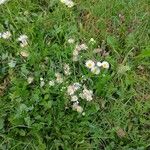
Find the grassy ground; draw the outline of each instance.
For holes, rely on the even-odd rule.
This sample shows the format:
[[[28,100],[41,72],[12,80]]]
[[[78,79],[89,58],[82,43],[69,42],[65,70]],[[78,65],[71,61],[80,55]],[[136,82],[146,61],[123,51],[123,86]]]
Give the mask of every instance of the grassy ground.
[[[149,122],[150,94],[150,30],[149,26],[150,22],[150,4],[148,0],[74,0],[75,6],[71,8],[67,7],[58,0],[11,0],[0,6],[0,32],[10,31],[12,35],[10,40],[0,39],[0,61],[1,66],[0,81],[0,149],[4,150],[8,149],[13,150],[76,150],[145,150],[150,148],[150,127]],[[80,82],[83,75],[87,78],[86,84],[94,93],[93,101],[89,102],[80,99],[85,115],[72,110],[69,98],[66,94],[66,87],[73,82]],[[87,59],[98,60],[105,60],[109,62],[111,66],[109,70],[102,70],[99,75],[93,75],[86,69],[84,64]],[[49,86],[48,81],[54,79],[55,72],[63,72],[63,63],[70,64],[72,75],[65,77],[64,82],[53,87]],[[76,43],[85,43],[89,46],[88,50],[82,53],[79,62],[72,62],[72,53]],[[22,34],[27,34],[29,46],[22,48],[16,40]],[[30,55],[26,58],[21,56],[20,53],[24,48]],[[100,46],[102,50],[100,53],[94,54],[92,50]],[[33,83],[29,84],[27,80],[29,76],[35,77]],[[69,38],[74,38],[76,42],[73,44],[66,43]],[[45,82],[44,86],[40,88],[40,78],[43,77]],[[97,42],[93,45],[88,42],[92,37]],[[14,67],[10,67],[9,63],[13,61],[16,63]]]

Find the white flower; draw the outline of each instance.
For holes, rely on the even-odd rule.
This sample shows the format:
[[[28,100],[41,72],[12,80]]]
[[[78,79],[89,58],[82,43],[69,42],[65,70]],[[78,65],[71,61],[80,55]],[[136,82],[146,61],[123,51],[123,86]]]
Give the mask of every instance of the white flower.
[[[73,7],[74,6],[74,2],[71,0],[60,0],[61,2],[65,4],[65,5],[69,7]]]
[[[72,38],[71,38],[67,40],[69,41],[67,42],[70,44],[72,44],[76,41]]]
[[[43,87],[45,84],[45,82],[43,81],[40,82],[40,87]]]
[[[66,75],[70,75],[71,74],[69,65],[68,64],[64,64],[64,74]]]
[[[7,32],[2,33],[2,38],[5,39],[9,39],[11,36],[11,32],[9,31],[5,31]]]
[[[92,44],[95,44],[96,42],[92,37],[89,42]]]
[[[102,67],[106,69],[110,68],[109,67],[109,63],[107,61],[103,61],[102,63]]]
[[[81,45],[76,45],[75,50],[76,51],[87,50],[88,48],[86,44],[79,44]]]
[[[76,110],[78,113],[82,113],[83,112],[83,108],[82,107],[78,105],[76,108]]]
[[[74,6],[74,2],[70,0],[71,1],[69,1],[65,4],[70,8]]]
[[[90,101],[94,98],[92,98],[93,94],[93,91],[89,90],[85,88],[84,87],[83,93],[80,93],[80,97],[83,99],[87,99],[85,100]]]
[[[20,55],[24,57],[28,57],[29,55],[30,54],[26,51],[22,51],[21,50]]]
[[[20,44],[21,47],[24,47],[28,45],[27,39],[28,39],[27,35],[20,35],[20,38],[19,36],[18,41],[22,42]]]
[[[35,79],[32,77],[28,77],[27,81],[30,85],[33,81]]]
[[[79,104],[75,102],[72,107],[72,109],[78,112],[78,113],[82,113],[83,112],[83,108],[80,106],[79,105]]]
[[[71,96],[71,101],[74,102],[78,101],[78,97],[76,95],[72,95],[74,96]]]
[[[91,72],[97,75],[100,73],[100,67],[99,69],[96,65],[95,67],[91,68]]]
[[[82,85],[78,83],[74,83],[74,84],[68,86],[67,91],[68,95],[73,95],[81,86]]]
[[[63,81],[62,75],[59,73],[55,73],[56,81],[58,83],[62,83]]]
[[[79,49],[82,50],[87,50],[88,48],[86,44],[81,44],[80,46],[79,44]]]
[[[100,67],[102,66],[102,63],[101,62],[97,62],[97,66]]]
[[[68,86],[67,91],[68,95],[73,95],[75,92],[76,91],[73,85],[69,85],[71,86]]]
[[[40,81],[43,81],[44,80],[43,77],[40,77]]]
[[[0,5],[5,3],[7,0],[0,0]]]
[[[55,84],[54,80],[50,80],[52,81],[49,81],[49,86],[54,86]]]
[[[24,41],[20,43],[21,48],[22,47],[26,47],[28,44],[28,42],[26,41]]]
[[[19,36],[18,41],[23,42],[21,41],[26,41],[28,39],[27,35],[20,35],[20,38]]]
[[[85,64],[86,67],[90,69],[92,69],[95,65],[95,63],[91,60],[87,60]]]

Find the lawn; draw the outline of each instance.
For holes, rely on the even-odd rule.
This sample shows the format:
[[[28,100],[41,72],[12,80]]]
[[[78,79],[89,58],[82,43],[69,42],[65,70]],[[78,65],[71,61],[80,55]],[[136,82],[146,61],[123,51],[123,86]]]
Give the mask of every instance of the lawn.
[[[62,0],[0,0],[0,109],[0,149],[3,150],[150,150],[150,48],[150,2],[147,0],[72,0],[74,1]]]

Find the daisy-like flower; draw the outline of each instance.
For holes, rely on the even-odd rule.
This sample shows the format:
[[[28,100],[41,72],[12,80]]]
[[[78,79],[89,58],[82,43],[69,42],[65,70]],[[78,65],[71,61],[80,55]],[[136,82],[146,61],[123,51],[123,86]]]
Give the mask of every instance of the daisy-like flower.
[[[100,73],[100,68],[96,66],[92,68],[91,67],[91,72],[97,75]]]
[[[24,47],[28,45],[28,41],[27,43],[28,38],[27,35],[20,35],[20,37],[18,39],[19,42],[21,42],[20,45],[22,47]]]
[[[107,61],[103,61],[102,63],[102,67],[106,69],[108,69],[110,65],[109,64]]]
[[[70,7],[70,8],[74,6],[74,2],[71,0],[59,0],[67,6]]]
[[[30,54],[26,51],[21,51],[20,54],[21,56],[27,58],[29,55]]]
[[[43,87],[45,84],[45,82],[43,81],[40,82],[40,87]]]
[[[83,108],[77,103],[75,102],[72,107],[72,109],[78,112],[78,113],[82,113],[83,112]]]
[[[78,105],[76,108],[76,110],[78,113],[82,113],[83,112],[83,108],[82,107]]]
[[[97,62],[97,66],[100,67],[102,66],[102,63],[101,62]]]
[[[74,96],[71,96],[71,101],[73,102],[77,102],[78,101],[78,97],[76,95],[72,95]]]
[[[70,44],[72,44],[76,41],[72,38],[71,38],[67,40],[69,41],[67,42]]]
[[[28,39],[27,35],[20,35],[20,38],[19,36],[18,41],[23,42],[21,41],[26,41]]]
[[[0,5],[5,3],[7,0],[0,0]]]
[[[55,85],[55,81],[54,80],[50,80],[52,81],[49,81],[49,86],[51,86],[51,87]]]
[[[89,90],[85,88],[84,87],[83,93],[80,94],[80,97],[83,99],[87,99],[85,100],[90,101],[94,98],[92,97],[93,95],[93,91]]]
[[[79,47],[79,51],[83,50],[87,50],[88,48],[86,44],[80,44]]]
[[[4,32],[2,34],[2,38],[5,39],[9,39],[11,36],[11,32],[9,31]]]
[[[74,83],[74,84],[68,86],[67,91],[68,95],[74,95],[74,94],[81,86],[82,85],[78,83]]]
[[[28,44],[28,42],[26,41],[24,41],[20,43],[21,48],[22,47],[26,47]]]
[[[44,81],[43,77],[40,77],[40,87],[43,87],[45,85],[45,81]]]
[[[31,75],[30,78],[29,76],[27,80],[28,84],[31,84],[33,81],[34,79]]]
[[[69,65],[68,64],[64,64],[64,74],[66,75],[70,75],[71,74]]]
[[[75,49],[76,51],[87,50],[88,49],[87,45],[83,43],[84,44],[76,45]]]
[[[55,73],[56,81],[58,83],[62,83],[63,81],[62,75],[59,73]]]
[[[73,85],[69,85],[71,86],[68,86],[67,91],[68,95],[73,95],[74,94],[76,90]]]
[[[90,69],[93,69],[91,68],[95,67],[95,65],[94,61],[90,60],[87,60],[85,64],[86,67]]]

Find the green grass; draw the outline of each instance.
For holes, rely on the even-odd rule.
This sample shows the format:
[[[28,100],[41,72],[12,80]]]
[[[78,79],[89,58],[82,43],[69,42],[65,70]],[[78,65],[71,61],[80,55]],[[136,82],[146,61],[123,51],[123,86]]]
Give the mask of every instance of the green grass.
[[[150,4],[148,0],[74,0],[76,5],[72,8],[68,8],[58,0],[11,0],[5,4],[0,6],[0,32],[7,31],[11,31],[12,35],[10,40],[0,39],[0,109],[0,149],[5,150],[71,150],[148,150],[150,147],[150,140],[149,136],[150,132],[149,118],[150,98],[150,32],[150,12]],[[94,100],[90,102],[80,101],[85,113],[85,117],[71,109],[70,101],[66,93],[65,87],[74,82],[80,82],[83,75],[88,79],[86,83],[90,89],[94,90]],[[107,60],[111,65],[110,69],[102,72],[98,75],[93,75],[86,69],[84,64],[86,59],[101,60]],[[82,42],[87,44],[89,48],[86,52],[81,53],[82,57],[77,63],[72,61],[72,53],[76,44],[71,45],[66,42],[71,36],[78,43]],[[71,76],[65,77],[65,81],[52,87],[48,86],[48,81],[54,79],[55,72],[63,72],[63,63],[68,63],[71,68]],[[29,53],[29,58],[24,58],[19,54],[22,49],[16,40],[22,33],[28,36],[29,45],[26,49]],[[98,46],[102,48],[102,54],[93,54],[93,49],[97,48]],[[40,88],[40,77],[43,77],[46,83],[44,87]],[[12,60],[16,61],[15,68],[10,68],[8,64]],[[27,79],[29,76],[33,76],[34,80],[32,84],[28,84]],[[89,43],[90,38],[94,38],[96,42],[95,46]],[[106,51],[109,55],[105,56]],[[65,109],[67,105],[68,109]]]

